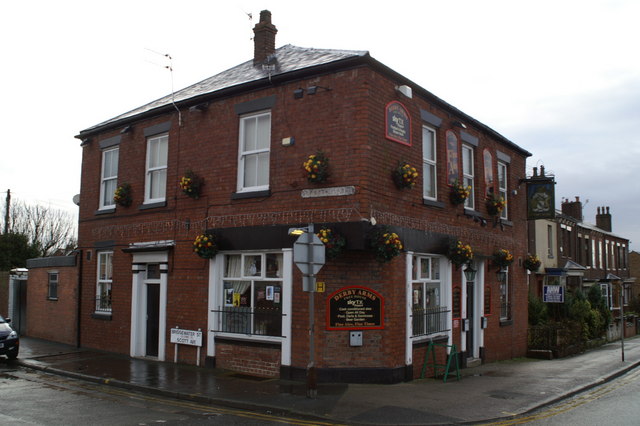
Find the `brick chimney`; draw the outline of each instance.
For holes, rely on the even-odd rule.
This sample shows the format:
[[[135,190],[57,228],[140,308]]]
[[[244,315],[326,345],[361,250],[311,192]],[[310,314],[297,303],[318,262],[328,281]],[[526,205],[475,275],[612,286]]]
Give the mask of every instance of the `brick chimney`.
[[[255,26],[253,30],[254,32],[254,56],[253,63],[256,65],[263,63],[267,57],[275,52],[275,38],[277,31],[276,27],[271,22],[271,12],[267,10],[260,11],[260,21]]]
[[[606,207],[598,207],[597,209],[596,222],[596,226],[601,229],[608,232],[612,232],[612,223],[610,211],[608,206]]]
[[[568,216],[572,217],[580,222],[584,221],[583,220],[582,209],[582,204],[578,196],[576,196],[574,201],[569,201],[568,199],[562,202],[562,206],[561,207],[562,213]]]

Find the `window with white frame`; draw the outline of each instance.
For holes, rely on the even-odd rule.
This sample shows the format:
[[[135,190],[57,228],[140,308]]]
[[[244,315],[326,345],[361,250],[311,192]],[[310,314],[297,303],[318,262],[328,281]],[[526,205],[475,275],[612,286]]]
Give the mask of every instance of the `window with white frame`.
[[[599,241],[598,242],[598,261],[599,269],[604,269],[603,256],[603,245],[601,240]]]
[[[503,198],[505,202],[505,206],[501,212],[500,217],[507,220],[508,214],[507,212],[508,208],[508,204],[507,181],[508,171],[507,164],[499,161],[497,164],[498,178],[498,196]]]
[[[96,312],[111,312],[111,292],[113,268],[112,261],[113,263],[113,252],[109,251],[105,251],[103,252],[99,252],[97,256],[97,276],[96,299]]]
[[[48,299],[55,300],[59,299],[58,298],[58,282],[59,276],[58,272],[49,272],[48,275]]]
[[[505,273],[504,278],[502,282],[500,282],[500,320],[511,320],[511,297],[509,273],[508,268],[507,269]]]
[[[145,203],[161,202],[165,201],[166,197],[167,164],[168,156],[168,134],[149,137],[147,140],[147,155],[146,168],[145,191]]]
[[[547,254],[548,258],[553,258],[554,256],[554,248],[553,227],[550,223],[547,226]]]
[[[470,188],[470,192],[469,197],[466,198],[464,205],[465,208],[470,209],[475,209],[474,196],[475,189],[474,180],[474,156],[473,147],[466,145],[462,145],[462,160],[463,182],[463,186]]]
[[[610,283],[600,283],[600,285],[601,293],[606,302],[608,308],[611,309],[613,308],[613,297],[611,285]]]
[[[217,309],[218,319],[218,331],[227,333],[282,337],[283,291],[283,253],[277,252],[256,253],[226,254],[223,258],[222,284],[220,288],[222,305]]]
[[[114,194],[117,186],[119,151],[119,147],[105,150],[102,153],[102,165],[100,191],[100,198],[99,209],[111,208],[115,205],[114,198]]]
[[[446,333],[449,329],[447,320],[449,309],[447,305],[447,298],[441,280],[441,257],[416,255],[412,259],[411,293],[412,301],[412,336],[416,337]]]
[[[436,157],[436,134],[433,129],[423,126],[422,131],[423,153],[423,198],[431,200],[437,200],[437,180]]]
[[[265,190],[269,188],[269,173],[271,130],[271,112],[263,112],[240,117],[238,180],[237,190],[241,192]]]

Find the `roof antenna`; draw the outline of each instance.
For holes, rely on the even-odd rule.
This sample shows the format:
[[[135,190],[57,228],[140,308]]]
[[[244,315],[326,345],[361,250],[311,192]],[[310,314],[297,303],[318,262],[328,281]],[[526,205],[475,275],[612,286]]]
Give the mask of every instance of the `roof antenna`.
[[[161,53],[148,48],[145,49],[155,54],[160,55],[168,59],[169,63],[168,65],[164,65],[163,68],[170,70],[171,86],[171,102],[178,114],[178,119],[179,127],[183,126],[182,125],[182,119],[181,112],[177,106],[175,102],[175,95],[174,86],[173,71],[172,58],[169,53]]]

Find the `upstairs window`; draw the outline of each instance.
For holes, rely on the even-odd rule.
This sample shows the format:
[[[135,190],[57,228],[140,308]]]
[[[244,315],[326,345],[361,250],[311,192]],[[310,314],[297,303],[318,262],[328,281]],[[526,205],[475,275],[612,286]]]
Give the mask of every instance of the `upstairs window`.
[[[507,181],[507,164],[502,162],[497,162],[498,180],[498,196],[503,198],[505,202],[505,206],[500,215],[501,219],[507,219],[508,215],[507,211],[508,209],[508,204]]]
[[[475,207],[474,195],[475,191],[474,178],[474,158],[473,147],[466,145],[462,145],[462,161],[463,181],[463,185],[470,188],[470,193],[469,197],[465,201],[464,206],[465,208],[473,210]]]
[[[269,189],[269,172],[271,129],[271,112],[263,112],[245,116],[240,118],[238,181],[238,192],[244,192],[265,190]]]
[[[423,157],[423,198],[431,200],[437,200],[437,182],[436,159],[436,136],[435,131],[427,127],[422,127]]]
[[[162,202],[166,200],[167,161],[168,157],[168,134],[158,136],[150,137],[147,140],[147,157],[146,168],[145,191],[145,203]]]
[[[102,151],[102,164],[99,209],[111,208],[115,206],[115,203],[113,198],[117,185],[118,170],[119,147]]]

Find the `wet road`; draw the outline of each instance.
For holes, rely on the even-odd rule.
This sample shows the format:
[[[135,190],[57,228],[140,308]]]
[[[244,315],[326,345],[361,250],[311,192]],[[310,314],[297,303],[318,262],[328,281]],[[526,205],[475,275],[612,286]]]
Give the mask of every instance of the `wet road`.
[[[593,426],[630,426],[640,424],[640,375],[640,370],[634,370],[608,383],[603,384],[573,397],[525,416],[490,424],[494,426],[521,425],[535,426],[570,425]]]
[[[162,424],[169,425],[264,425],[284,424],[303,425],[320,424],[316,421],[307,421],[271,412],[253,412],[155,396],[73,379],[22,368],[2,359],[0,363],[0,424],[23,425],[142,425]]]

